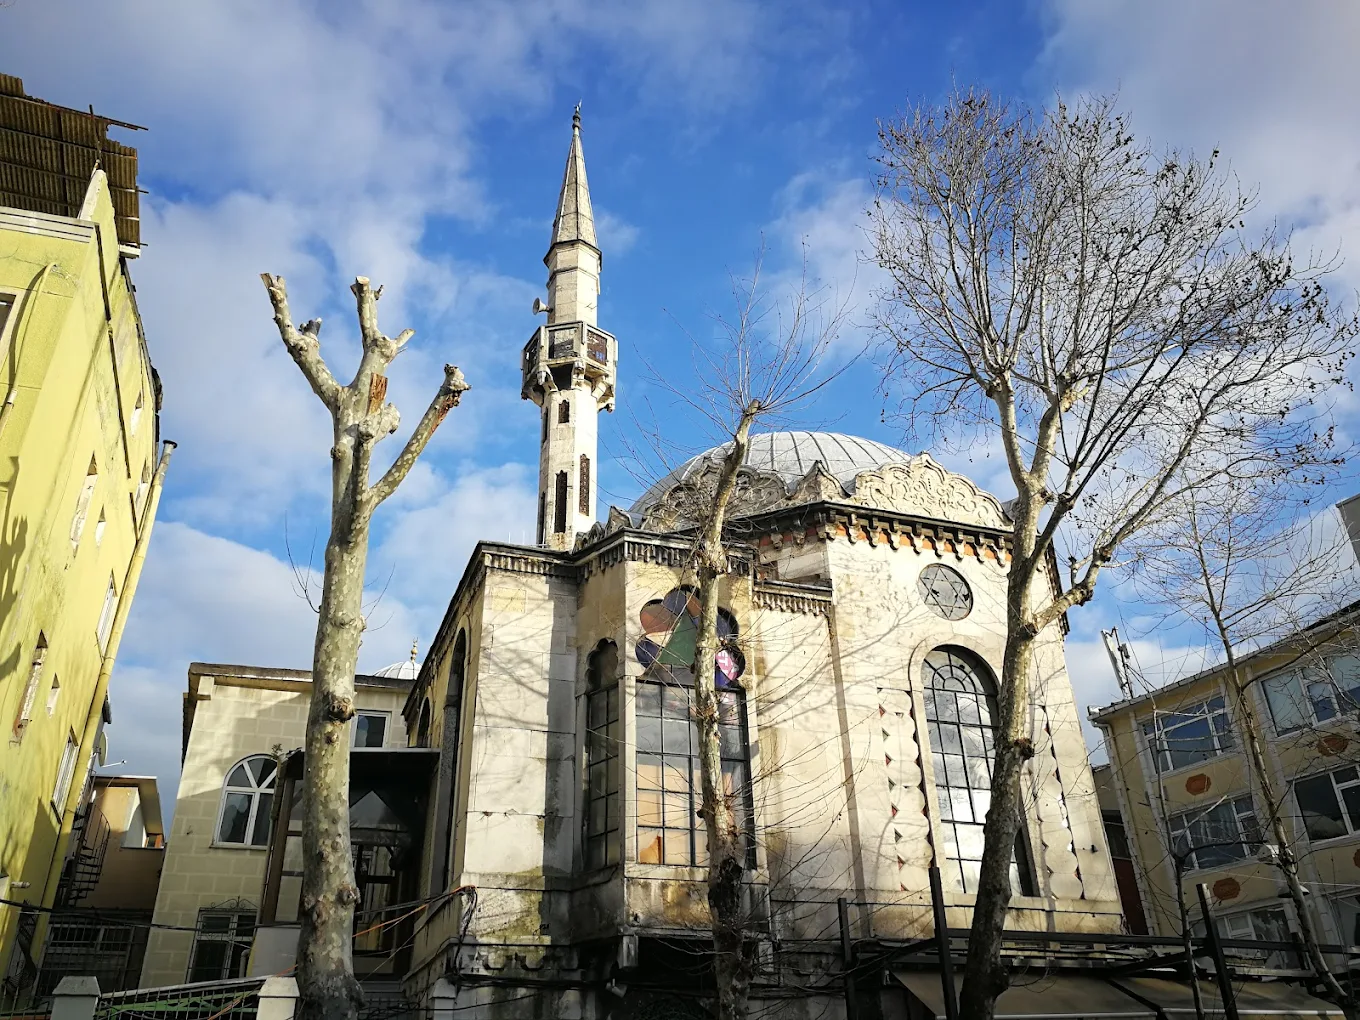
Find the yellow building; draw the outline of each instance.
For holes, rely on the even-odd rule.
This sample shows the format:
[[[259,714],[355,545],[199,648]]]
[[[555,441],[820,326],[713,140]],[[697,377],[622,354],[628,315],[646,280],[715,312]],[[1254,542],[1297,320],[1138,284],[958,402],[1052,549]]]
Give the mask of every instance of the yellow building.
[[[1195,885],[1206,884],[1222,934],[1234,938],[1288,941],[1299,925],[1278,869],[1271,862],[1276,851],[1270,820],[1274,811],[1282,815],[1312,908],[1315,927],[1323,944],[1360,945],[1360,729],[1360,635],[1356,632],[1357,603],[1243,659],[1250,719],[1235,703],[1222,667],[1215,667],[1155,691],[1091,712],[1109,751],[1112,785],[1132,856],[1138,895],[1153,935],[1180,935],[1182,923],[1175,889],[1179,878],[1193,928],[1201,920]],[[1253,739],[1264,748],[1273,803],[1250,773],[1247,749]],[[1273,952],[1262,961],[1269,967],[1297,968],[1294,953]]]
[[[0,455],[0,718],[0,899],[46,906],[54,902],[72,826],[108,715],[107,685],[157,503],[160,387],[150,361],[128,273],[128,260],[136,254],[135,153],[106,139],[107,120],[24,97],[18,79],[0,78]],[[0,904],[0,974],[9,993],[32,982],[35,951],[43,936],[42,914]],[[71,175],[84,167],[82,188]],[[126,180],[133,179],[131,211]]]

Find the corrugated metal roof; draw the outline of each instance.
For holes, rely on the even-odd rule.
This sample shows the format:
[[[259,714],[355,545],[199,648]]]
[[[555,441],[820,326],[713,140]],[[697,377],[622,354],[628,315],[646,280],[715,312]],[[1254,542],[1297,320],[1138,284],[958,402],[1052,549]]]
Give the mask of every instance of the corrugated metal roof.
[[[140,246],[139,192],[137,186],[137,150],[108,137],[108,127],[141,128],[87,111],[58,106],[26,95],[20,78],[0,73],[0,205],[70,217],[78,215],[93,171],[98,166],[106,173],[114,206],[120,245]]]

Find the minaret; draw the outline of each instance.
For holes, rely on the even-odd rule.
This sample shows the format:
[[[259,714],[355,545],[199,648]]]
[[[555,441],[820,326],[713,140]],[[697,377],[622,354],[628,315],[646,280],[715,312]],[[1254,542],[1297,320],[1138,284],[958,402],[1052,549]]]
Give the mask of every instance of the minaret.
[[[535,298],[534,313],[547,312],[547,323],[537,329],[523,351],[523,396],[541,408],[539,493],[537,544],[558,550],[572,550],[578,537],[595,523],[597,468],[597,416],[600,409],[614,411],[617,340],[596,326],[601,263],[581,143],[579,104],[573,116],[572,139],[545,263],[548,269],[548,304]]]

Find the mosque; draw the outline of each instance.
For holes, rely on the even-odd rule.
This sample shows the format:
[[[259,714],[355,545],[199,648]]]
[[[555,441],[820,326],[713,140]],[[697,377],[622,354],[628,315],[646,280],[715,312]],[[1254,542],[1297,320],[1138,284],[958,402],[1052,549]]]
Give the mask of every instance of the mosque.
[[[408,733],[441,752],[425,822],[421,895],[471,888],[419,927],[405,979],[413,994],[455,982],[466,1017],[700,1016],[707,931],[704,822],[695,816],[699,798],[690,670],[662,664],[693,661],[696,606],[682,498],[714,465],[721,448],[701,453],[653,485],[631,508],[596,519],[598,413],[613,409],[619,368],[616,341],[598,322],[601,264],[577,114],[549,246],[546,315],[522,351],[523,395],[541,414],[537,544],[531,547],[483,541],[472,554],[404,707]],[[887,945],[932,935],[929,866],[939,864],[948,926],[966,927],[976,888],[992,751],[995,684],[1002,657],[1010,522],[999,500],[930,459],[857,437],[818,431],[754,435],[742,478],[741,528],[722,587],[719,664],[724,782],[746,837],[748,923],[760,946],[752,997],[793,1016],[841,1015],[838,898],[845,898],[851,938]],[[1063,631],[1054,628],[1037,653],[1036,753],[1026,775],[1026,817],[1015,855],[1012,928],[1093,933],[1122,930],[1115,881],[1063,655]],[[914,999],[886,964],[859,985],[867,1009],[905,1018]]]
[[[350,820],[365,924],[391,904],[425,903],[356,941],[356,970],[440,1018],[698,1018],[711,991],[705,850],[691,704],[696,610],[684,494],[714,469],[718,449],[699,454],[655,484],[632,506],[596,517],[599,412],[613,409],[619,370],[617,343],[598,318],[601,265],[577,114],[547,257],[546,317],[522,349],[523,396],[541,415],[536,544],[481,543],[472,552],[425,658],[359,678]],[[752,1015],[933,1017],[941,986],[928,946],[939,908],[948,928],[966,928],[974,901],[989,788],[1011,525],[1000,501],[931,459],[857,437],[822,432],[775,432],[752,437],[721,594],[719,669],[723,779],[746,843],[745,910],[756,951]],[[301,756],[276,750],[300,744],[309,683],[304,672],[193,664],[186,710],[185,769],[156,916],[168,928],[153,935],[159,981],[238,960],[260,975],[285,970],[295,949]],[[1011,929],[1096,935],[1123,930],[1116,884],[1063,653],[1064,629],[1050,628],[1036,654],[1035,755],[1025,768],[1025,820],[1014,852]],[[1099,1016],[1100,985],[1072,1012]],[[853,993],[846,990],[846,946],[857,961]]]

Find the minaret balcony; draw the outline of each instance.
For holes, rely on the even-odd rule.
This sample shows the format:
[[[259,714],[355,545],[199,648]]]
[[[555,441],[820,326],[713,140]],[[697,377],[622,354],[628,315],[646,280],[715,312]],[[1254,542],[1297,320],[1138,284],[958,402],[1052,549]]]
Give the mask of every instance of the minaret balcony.
[[[522,357],[523,397],[540,403],[544,392],[586,385],[601,392],[607,391],[611,401],[614,387],[617,356],[617,341],[613,335],[582,321],[542,325],[536,329],[524,348]]]

